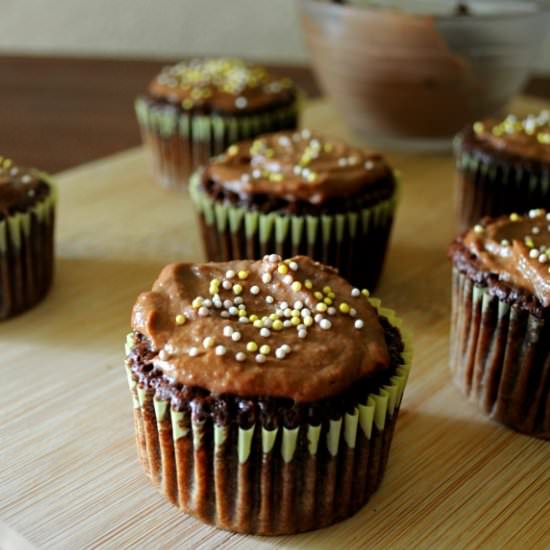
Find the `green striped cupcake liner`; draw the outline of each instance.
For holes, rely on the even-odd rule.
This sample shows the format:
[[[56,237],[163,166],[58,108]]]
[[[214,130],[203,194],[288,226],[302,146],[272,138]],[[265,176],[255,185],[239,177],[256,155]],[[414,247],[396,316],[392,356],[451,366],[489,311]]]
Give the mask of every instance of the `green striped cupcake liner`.
[[[245,258],[258,259],[267,254],[276,253],[284,257],[299,255],[308,255],[316,260],[338,268],[341,275],[355,285],[372,289],[376,286],[382,269],[398,199],[397,191],[390,198],[375,205],[352,212],[329,215],[302,215],[271,213],[261,213],[242,207],[214,201],[201,187],[199,171],[192,176],[189,189],[191,198],[199,217],[202,236],[208,261],[226,261]]]
[[[146,389],[137,382],[127,365],[127,374],[133,403],[134,419],[138,452],[147,474],[169,500],[184,511],[220,528],[239,532],[266,535],[287,534],[319,528],[349,517],[363,506],[380,485],[386,467],[395,426],[411,366],[412,355],[409,337],[403,334],[400,321],[392,310],[381,308],[379,300],[371,299],[373,306],[396,327],[400,329],[404,345],[402,361],[387,384],[365,397],[364,401],[348,413],[319,425],[303,424],[293,429],[281,427],[270,430],[257,423],[246,429],[234,425],[218,426],[211,420],[196,423],[189,414],[172,408],[169,402],[156,398],[154,390]],[[126,353],[133,343],[129,334]]]
[[[243,140],[252,139],[261,134],[282,130],[291,130],[297,127],[300,100],[296,100],[293,104],[259,114],[242,114],[238,116],[193,114],[187,111],[183,111],[174,105],[160,104],[144,97],[138,97],[135,102],[135,109],[144,142],[149,150],[154,176],[161,185],[168,188],[186,188],[189,177],[198,167],[206,163],[210,157],[221,154],[232,144]]]

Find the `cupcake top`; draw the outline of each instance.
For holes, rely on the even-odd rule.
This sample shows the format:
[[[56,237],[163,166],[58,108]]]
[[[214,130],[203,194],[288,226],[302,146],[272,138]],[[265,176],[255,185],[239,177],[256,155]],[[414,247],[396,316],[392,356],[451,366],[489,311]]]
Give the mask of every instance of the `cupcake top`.
[[[49,187],[35,170],[18,167],[11,160],[0,156],[0,221],[8,216],[17,212],[23,212],[32,206],[49,193]]]
[[[305,129],[297,132],[280,132],[264,135],[252,141],[243,142],[230,146],[225,154],[213,159],[206,169],[204,177],[225,190],[240,195],[265,195],[290,201],[302,201],[317,205],[336,197],[345,197],[358,194],[384,178],[393,179],[392,171],[380,154],[366,151],[337,140],[329,139]]]
[[[239,59],[220,59],[192,60],[164,68],[159,75],[155,77],[149,86],[149,92],[152,97],[180,104],[184,110],[217,111],[233,113],[250,112],[267,108],[274,105],[285,104],[295,99],[296,91],[293,82],[287,78],[277,78],[268,73],[265,68],[248,64]]]
[[[466,139],[498,151],[502,151],[511,155],[550,164],[550,111],[545,110],[536,115],[529,115],[524,118],[519,118],[513,115],[509,115],[503,119],[491,119],[474,123],[467,133],[470,137]]]
[[[242,260],[223,263],[191,264],[171,264],[162,271],[151,291],[140,295],[133,309],[132,329],[148,338],[156,354],[153,363],[175,382],[201,387],[213,393],[241,396],[264,396],[288,398],[298,402],[309,402],[337,395],[358,382],[379,374],[390,367],[390,357],[385,341],[384,330],[373,307],[369,304],[367,291],[353,288],[332,269],[303,256],[283,261],[280,256],[273,254],[259,261]]]
[[[468,232],[463,239],[464,246],[474,256],[481,271],[497,274],[500,281],[528,291],[546,308],[550,306],[550,213],[541,209],[532,210],[525,216],[514,214],[493,219],[487,218]]]

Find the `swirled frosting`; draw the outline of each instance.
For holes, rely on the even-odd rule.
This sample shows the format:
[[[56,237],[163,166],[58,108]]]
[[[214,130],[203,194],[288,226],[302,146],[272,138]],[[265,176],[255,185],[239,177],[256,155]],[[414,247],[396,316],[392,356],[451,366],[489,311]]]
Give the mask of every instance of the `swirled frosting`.
[[[535,115],[529,115],[524,118],[519,118],[513,115],[509,115],[503,119],[490,119],[475,123],[471,129],[474,139],[479,143],[485,144],[495,150],[528,159],[535,160],[550,164],[550,111],[543,111]]]
[[[536,297],[543,307],[550,307],[550,213],[537,208],[525,216],[513,214],[486,221],[476,226],[465,235],[464,244],[477,259],[483,270],[500,275],[499,279],[520,288],[526,289]]]
[[[264,396],[290,398],[298,402],[308,402],[340,394],[358,381],[386,370],[391,363],[378,315],[367,299],[368,292],[353,288],[332,269],[305,257],[297,257],[284,261],[275,254],[258,261],[243,260],[224,263],[190,264],[175,264],[167,266],[154,284],[152,291],[141,294],[133,310],[132,328],[147,337],[157,354],[153,363],[174,381],[187,385],[199,386],[213,393],[241,396]]]
[[[287,78],[275,78],[265,68],[248,64],[238,59],[221,59],[193,60],[164,68],[159,75],[155,77],[149,86],[149,92],[153,98],[165,99],[180,104],[185,111],[195,109],[203,111],[215,110],[225,112],[250,112],[276,105],[290,103],[295,99],[296,91],[293,82]]]
[[[283,198],[289,201],[301,200],[315,204],[320,204],[333,197],[342,197],[358,194],[365,189],[384,178],[392,178],[392,172],[380,154],[363,150],[340,141],[325,138],[304,128],[298,132],[279,132],[262,136],[251,142],[244,142],[229,147],[225,154],[212,160],[206,170],[205,176],[225,189],[238,195],[264,195]]]
[[[46,184],[42,182],[36,171],[29,169],[16,166],[11,160],[0,156],[0,220],[15,212],[24,210],[36,202],[46,191]]]

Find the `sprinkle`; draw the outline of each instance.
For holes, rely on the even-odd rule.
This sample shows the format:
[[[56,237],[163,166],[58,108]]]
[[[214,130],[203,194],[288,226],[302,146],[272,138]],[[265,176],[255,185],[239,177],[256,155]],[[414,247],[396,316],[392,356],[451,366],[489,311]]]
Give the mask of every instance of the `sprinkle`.
[[[265,328],[261,328],[260,332],[260,336],[261,336],[265,338],[269,337],[271,335],[271,331],[269,329],[264,327]]]
[[[246,359],[246,354],[243,352],[237,352],[235,355],[235,357],[236,361],[241,362],[245,361]]]
[[[231,279],[235,277],[235,271],[233,270],[227,270],[225,274],[225,276],[227,279]]]
[[[238,320],[240,323],[245,324],[249,323],[249,319],[245,316],[241,317]]]
[[[473,129],[476,134],[478,135],[483,133],[484,129],[484,124],[481,122],[475,122],[473,125]]]
[[[246,345],[246,350],[250,352],[254,352],[257,351],[258,347],[256,343],[253,341],[249,341]]]
[[[239,309],[238,314],[239,317],[242,318],[246,317],[247,316],[247,312],[246,309]]]
[[[508,240],[504,239],[502,239],[500,244],[504,247],[508,247],[510,244]]]
[[[329,330],[332,326],[332,325],[331,321],[325,318],[323,318],[319,323],[320,328],[324,330]]]
[[[370,296],[370,292],[366,289],[362,289],[361,292],[363,296],[368,297]]]
[[[206,317],[209,315],[209,311],[206,307],[202,306],[198,309],[198,315],[201,317]]]
[[[249,274],[249,272],[244,270],[242,270],[238,272],[238,277],[240,280],[244,280],[248,278]]]
[[[274,302],[274,298],[271,296],[267,296],[265,299],[266,303],[271,304]]]
[[[256,328],[262,328],[264,326],[264,322],[262,320],[258,319],[254,321],[253,322],[253,326]]]
[[[484,232],[484,228],[482,225],[478,224],[476,224],[473,229],[476,234],[481,234]]]
[[[230,338],[233,332],[233,328],[229,325],[225,325],[223,329],[223,335]]]
[[[262,276],[262,282],[265,284],[269,283],[272,281],[272,277],[270,273],[264,273]]]
[[[337,311],[336,308],[335,308],[331,306],[327,309],[327,313],[332,316],[333,315],[335,315]]]
[[[524,240],[526,245],[528,248],[532,248],[535,246],[532,237],[528,236],[526,236]]]
[[[330,305],[334,302],[332,302],[332,298],[328,297],[325,297],[323,300],[323,301],[326,305]]]
[[[184,325],[186,321],[185,315],[179,314],[175,316],[175,321],[177,325]]]
[[[159,352],[158,356],[161,361],[165,361],[167,360],[169,356],[167,352],[163,349]]]
[[[326,286],[324,287],[323,288],[323,292],[326,296],[327,295],[331,293],[332,293],[332,288],[330,286]]]
[[[254,295],[258,295],[260,292],[260,288],[256,285],[255,285],[250,288],[250,293]]]
[[[242,109],[246,108],[248,104],[248,100],[244,96],[240,96],[235,99],[235,105],[238,109]]]
[[[234,298],[234,304],[238,305],[240,309],[241,308],[245,308],[245,306],[243,304],[244,301],[242,297],[240,296],[238,296]]]
[[[346,314],[350,312],[350,306],[345,302],[343,302],[339,304],[338,308],[340,312]]]
[[[529,253],[529,257],[535,259],[533,258],[537,258],[539,255],[539,250],[535,248],[532,248]]]
[[[233,286],[233,290],[234,294],[238,295],[239,294],[242,292],[242,286],[240,284],[236,284]]]
[[[212,305],[212,301],[208,299],[205,299],[203,303],[203,306],[207,307],[205,308],[210,308]]]
[[[231,335],[231,337],[232,341],[236,342],[241,340],[242,335],[241,334],[239,331],[234,331]]]
[[[323,317],[321,313],[317,313],[314,318],[315,322],[318,323],[323,319]]]
[[[216,355],[221,356],[225,355],[226,351],[227,351],[224,345],[218,345],[217,347],[216,345],[215,351]]]
[[[282,257],[276,254],[272,254],[267,257],[268,261],[272,263],[277,263],[275,262],[281,261]]]
[[[201,307],[203,302],[203,298],[201,297],[196,297],[192,302],[192,307],[195,309],[197,309]]]
[[[302,317],[306,317],[311,316],[311,311],[307,308],[303,308],[300,312]]]
[[[231,300],[227,299],[223,301],[223,304],[224,308],[229,309],[232,305],[233,307],[233,302]]]
[[[272,326],[273,330],[283,330],[283,322],[278,319],[277,319],[274,321]]]
[[[283,314],[284,316],[288,318],[292,316],[292,310],[288,307],[284,309]]]
[[[277,269],[278,273],[282,274],[284,275],[288,273],[288,267],[284,264],[280,264]]]
[[[231,315],[226,311],[221,311],[220,314],[221,317],[223,318],[227,318]]]
[[[232,284],[229,280],[224,280],[222,284],[223,288],[227,290],[231,289],[233,285]]]
[[[313,284],[312,284],[311,280],[307,279],[304,282],[304,286],[308,289],[312,289]]]
[[[228,311],[229,314],[234,316],[238,315],[238,311],[237,307],[233,306],[229,308]]]
[[[190,357],[194,357],[198,355],[199,351],[197,347],[192,347],[188,349],[188,354]]]
[[[519,215],[516,213],[511,213],[509,217],[510,221],[515,222],[519,221],[521,219]]]
[[[281,310],[286,310],[289,306],[289,304],[285,301],[281,302],[280,302],[279,306]]]
[[[257,354],[255,358],[256,362],[259,363],[264,363],[266,361],[266,357],[265,356],[261,354]]]
[[[355,317],[357,314],[357,310],[355,308],[351,308],[349,314],[351,315],[349,316]]]
[[[322,300],[324,298],[323,294],[319,291],[315,291],[314,293],[314,297],[318,300]]]
[[[294,261],[290,261],[288,265],[291,270],[294,271],[298,271],[299,267],[298,263]]]
[[[357,319],[354,323],[354,327],[357,329],[362,329],[364,327],[364,323],[363,320],[359,319]]]
[[[351,292],[351,296],[354,297],[359,297],[361,293],[359,289],[357,288],[353,288]]]
[[[302,301],[299,300],[294,303],[294,309],[299,311],[303,309],[304,306]]]
[[[531,234],[537,235],[541,233],[540,227],[536,226],[533,226],[531,232],[533,233]]]
[[[282,348],[280,347],[275,350],[275,355],[277,359],[284,359],[286,355],[286,354]]]
[[[529,218],[533,219],[534,218],[538,217],[544,214],[544,211],[541,209],[530,209],[528,213]]]
[[[293,275],[288,274],[283,277],[283,283],[287,285],[293,285],[291,284],[295,281],[294,280],[292,276]]]
[[[547,263],[548,261],[548,256],[546,254],[542,254],[538,257],[538,261],[543,264]]]
[[[268,355],[271,351],[271,347],[269,345],[265,344],[259,348],[259,350],[260,354],[264,355]]]
[[[204,338],[202,343],[204,348],[208,349],[208,348],[212,347],[214,343],[214,339],[210,336],[208,336]]]
[[[326,311],[328,306],[325,303],[321,302],[316,304],[316,311],[320,312],[324,312]]]
[[[304,329],[298,331],[298,337],[302,339],[306,338],[307,336],[307,331]]]
[[[308,327],[313,325],[313,318],[311,317],[305,317],[303,321],[304,325],[307,327]]]
[[[283,322],[283,326],[286,328],[288,328],[292,326],[292,322],[290,320],[286,320]]]

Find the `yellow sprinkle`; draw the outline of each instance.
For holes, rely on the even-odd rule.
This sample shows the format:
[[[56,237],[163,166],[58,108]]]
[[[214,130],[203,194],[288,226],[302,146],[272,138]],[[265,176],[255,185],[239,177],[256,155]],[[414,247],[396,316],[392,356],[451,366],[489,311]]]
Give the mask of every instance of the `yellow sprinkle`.
[[[330,305],[333,303],[332,299],[328,297],[325,297],[323,301],[325,304]]]
[[[288,273],[288,269],[287,265],[283,264],[280,264],[277,269],[280,274],[286,274]]]
[[[301,324],[301,319],[298,317],[292,317],[290,320],[292,325],[295,326]]]
[[[263,328],[264,324],[263,321],[259,320],[255,320],[253,323],[253,326],[257,328]]]
[[[184,325],[186,321],[186,319],[184,315],[180,314],[177,314],[175,320],[177,325]]]
[[[252,314],[251,316],[250,314],[249,320],[252,322],[256,321],[257,319],[258,321],[258,316],[256,314]]]
[[[227,154],[233,156],[237,154],[239,150],[238,146],[234,145],[231,145],[227,150]]]
[[[516,222],[520,220],[520,216],[516,213],[511,213],[509,217],[512,222]]]
[[[238,313],[238,317],[246,317],[247,315],[247,314],[246,310],[239,310]]]
[[[312,286],[312,282],[308,279],[306,279],[304,283],[304,285],[307,289],[311,289],[313,285]]]
[[[475,133],[479,135],[480,134],[484,131],[484,127],[483,123],[479,122],[475,122],[473,125],[473,129]]]
[[[332,299],[334,300],[336,296],[334,292],[329,292],[327,296]]]
[[[534,243],[533,239],[529,236],[528,236],[526,237],[525,238],[525,243],[528,248],[532,248],[534,247]]]
[[[303,324],[307,327],[311,326],[313,323],[314,322],[312,317],[310,316],[303,318]]]
[[[256,343],[253,341],[251,341],[246,344],[246,350],[250,352],[254,352],[257,351],[258,347]]]
[[[370,296],[370,292],[366,289],[362,289],[362,291],[361,292],[363,296],[368,297]]]
[[[195,309],[197,309],[201,307],[203,303],[203,299],[199,297],[196,297],[192,302],[192,307]]]
[[[273,321],[272,326],[273,330],[279,331],[283,329],[284,326],[282,321],[277,319]]]
[[[302,283],[299,281],[294,281],[291,286],[291,288],[292,290],[297,292],[301,290],[302,288]]]
[[[339,311],[345,314],[349,313],[350,309],[350,307],[347,303],[343,302],[340,304],[339,305]]]
[[[314,297],[319,300],[322,300],[324,298],[323,294],[319,291],[315,291],[314,293]]]
[[[300,315],[301,315],[299,310],[294,309],[291,311],[291,315],[294,317],[300,317]]]
[[[232,289],[233,289],[234,294],[238,295],[241,294],[242,290],[242,286],[238,284],[234,284]]]
[[[240,280],[244,280],[248,278],[250,272],[242,270],[244,271],[238,271],[238,277]]]
[[[332,288],[329,286],[325,286],[323,289],[323,293],[326,294],[328,294],[332,292]]]
[[[271,348],[269,345],[265,344],[261,346],[259,350],[262,355],[267,355],[271,352]]]
[[[322,302],[316,304],[316,311],[321,312],[325,312],[328,308],[326,304]]]
[[[269,317],[272,321],[274,321],[278,319],[279,319],[279,315],[274,313],[272,314],[270,314]]]

